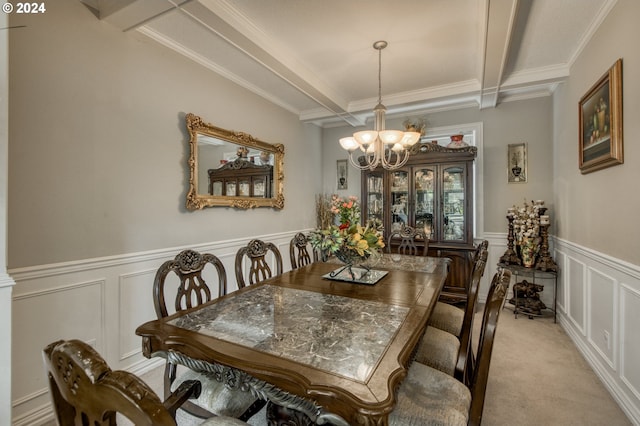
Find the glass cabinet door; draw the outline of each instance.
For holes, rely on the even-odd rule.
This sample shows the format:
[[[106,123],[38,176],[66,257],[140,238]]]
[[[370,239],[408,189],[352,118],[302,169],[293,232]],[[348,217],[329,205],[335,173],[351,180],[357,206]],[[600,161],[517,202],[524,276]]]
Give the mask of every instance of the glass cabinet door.
[[[413,215],[415,223],[415,228],[424,230],[425,234],[429,239],[433,239],[434,226],[434,189],[435,185],[434,178],[434,170],[429,168],[414,169],[413,181],[414,191],[414,208]]]
[[[465,189],[466,178],[463,167],[453,166],[444,168],[443,173],[443,203],[442,207],[443,219],[443,239],[449,241],[463,241],[465,237],[465,228],[469,225],[465,223]]]
[[[377,226],[382,227],[384,223],[384,196],[383,198],[384,190],[383,180],[384,176],[383,173],[375,173],[373,172],[367,175],[366,182],[367,198],[366,196],[367,206],[365,218],[365,225],[373,220]]]
[[[408,224],[409,188],[409,172],[402,170],[400,171],[395,171],[390,174],[390,194],[391,222],[391,232],[398,230],[400,230],[403,224]]]

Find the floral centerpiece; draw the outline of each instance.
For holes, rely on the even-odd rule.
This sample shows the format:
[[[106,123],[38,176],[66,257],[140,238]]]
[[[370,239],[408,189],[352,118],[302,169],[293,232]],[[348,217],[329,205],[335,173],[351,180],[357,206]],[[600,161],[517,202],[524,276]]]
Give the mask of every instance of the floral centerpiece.
[[[324,229],[318,229],[312,232],[310,236],[311,245],[316,249],[322,252],[323,256],[334,255],[348,266],[365,261],[372,255],[377,254],[384,245],[382,234],[374,224],[368,224],[364,227],[360,223],[360,207],[356,196],[341,198],[334,194],[331,198],[331,211],[335,216],[337,222]]]
[[[514,235],[516,243],[519,249],[523,265],[529,267],[533,265],[539,250],[541,241],[540,234],[540,216],[544,211],[544,201],[540,200],[529,203],[525,200],[523,206],[509,209],[509,214],[513,216]]]

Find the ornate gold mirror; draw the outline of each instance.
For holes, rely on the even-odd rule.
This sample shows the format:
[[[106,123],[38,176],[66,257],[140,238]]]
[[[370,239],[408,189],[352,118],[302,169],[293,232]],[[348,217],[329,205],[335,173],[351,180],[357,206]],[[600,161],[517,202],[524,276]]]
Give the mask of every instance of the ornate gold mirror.
[[[194,210],[215,206],[223,206],[247,209],[257,207],[273,207],[279,209],[284,208],[283,179],[284,146],[280,144],[270,144],[257,139],[246,133],[226,130],[204,122],[200,117],[190,113],[186,115],[186,126],[190,135],[190,151],[189,164],[190,170],[189,189],[186,201],[186,208]]]

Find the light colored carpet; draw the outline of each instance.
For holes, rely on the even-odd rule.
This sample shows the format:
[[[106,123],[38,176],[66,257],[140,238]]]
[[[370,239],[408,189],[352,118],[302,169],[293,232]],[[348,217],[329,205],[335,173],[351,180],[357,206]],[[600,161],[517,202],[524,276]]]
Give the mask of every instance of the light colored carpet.
[[[630,421],[616,403],[559,324],[554,324],[552,316],[530,319],[520,314],[516,320],[508,304],[500,315],[494,346],[482,422],[485,426],[500,425],[534,426],[601,425],[615,426],[630,425]],[[480,323],[478,316],[475,325]]]
[[[521,314],[516,320],[508,304],[500,315],[494,348],[482,422],[483,426],[578,426],[622,426],[632,424],[607,391],[560,326],[549,317],[529,319]],[[163,366],[141,376],[157,392],[161,395]],[[180,411],[177,419],[180,426],[190,426],[200,423]],[[266,426],[264,410],[248,421],[253,426]],[[481,319],[479,313],[475,324],[479,325]]]

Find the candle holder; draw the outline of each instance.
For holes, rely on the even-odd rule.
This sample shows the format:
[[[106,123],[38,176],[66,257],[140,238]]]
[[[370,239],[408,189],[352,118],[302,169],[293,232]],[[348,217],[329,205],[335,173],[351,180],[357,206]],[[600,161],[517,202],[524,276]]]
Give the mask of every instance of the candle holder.
[[[506,264],[519,265],[521,264],[521,260],[514,249],[514,239],[515,241],[514,232],[514,227],[513,223],[514,221],[514,217],[511,213],[507,215],[508,225],[508,238],[507,236],[508,243],[508,247],[506,251],[500,259],[500,263]]]
[[[557,271],[557,266],[556,264],[550,255],[549,251],[548,238],[548,229],[551,224],[540,224],[540,231],[542,239],[541,245],[541,249],[538,262],[536,264],[535,268],[544,271]]]

